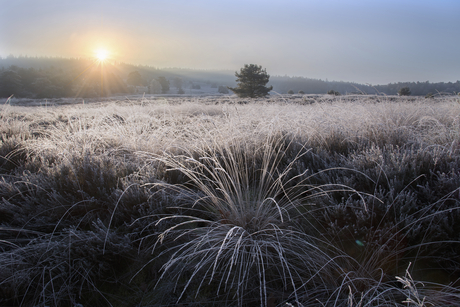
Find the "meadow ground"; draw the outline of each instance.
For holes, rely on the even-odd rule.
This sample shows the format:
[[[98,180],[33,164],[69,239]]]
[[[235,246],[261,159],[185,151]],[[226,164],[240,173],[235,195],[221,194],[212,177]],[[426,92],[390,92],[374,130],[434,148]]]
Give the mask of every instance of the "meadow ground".
[[[429,99],[371,96],[280,96],[250,101],[227,97],[140,98],[53,106],[47,103],[32,107],[6,104],[0,107],[0,305],[5,306],[384,306],[460,306],[460,104],[457,97]]]

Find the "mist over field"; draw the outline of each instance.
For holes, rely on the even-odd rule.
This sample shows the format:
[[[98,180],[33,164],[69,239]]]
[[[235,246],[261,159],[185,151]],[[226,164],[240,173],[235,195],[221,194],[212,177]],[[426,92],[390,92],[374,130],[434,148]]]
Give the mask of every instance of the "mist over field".
[[[160,69],[149,66],[138,66],[130,64],[90,59],[84,59],[49,57],[20,57],[10,56],[0,60],[0,96],[6,99],[12,95],[16,98],[47,99],[58,98],[105,98],[113,96],[148,95],[156,96],[161,95],[201,96],[206,95],[229,95],[234,94],[227,89],[236,85],[235,71],[226,70],[195,70],[179,68]],[[432,83],[428,82],[401,82],[382,85],[374,85],[322,80],[300,77],[270,75],[268,85],[273,87],[271,95],[276,95],[289,93],[296,94],[325,94],[331,91],[337,94],[388,95],[397,95],[402,88],[409,88],[411,96],[433,96],[454,95],[460,92],[460,81]]]

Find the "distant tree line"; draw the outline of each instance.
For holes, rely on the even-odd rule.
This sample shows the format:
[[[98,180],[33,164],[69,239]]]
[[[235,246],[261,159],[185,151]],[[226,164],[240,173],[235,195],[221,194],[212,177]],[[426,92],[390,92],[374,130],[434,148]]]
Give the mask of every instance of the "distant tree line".
[[[70,97],[87,97],[108,96],[119,93],[127,93],[128,89],[127,85],[119,75],[114,67],[110,65],[102,65],[91,60],[75,59],[63,59],[57,58],[55,62],[45,57],[43,63],[57,65],[45,65],[38,67],[36,58],[29,58],[31,66],[22,67],[14,64],[6,67],[0,65],[0,97],[8,97],[12,95],[16,97],[47,98]],[[23,59],[18,62],[28,62]]]
[[[449,94],[460,93],[460,81],[452,82],[448,82],[430,83],[429,81],[423,82],[404,82],[392,83],[385,85],[378,85],[372,86],[349,82],[337,81],[327,81],[316,79],[312,79],[301,77],[277,76],[272,76],[269,81],[273,86],[275,91],[279,93],[286,93],[290,90],[295,93],[302,92],[306,94],[325,94],[331,91],[342,94],[375,94],[398,95],[400,90],[404,88],[409,88],[411,96],[425,96],[431,94]]]
[[[458,80],[455,82],[448,82],[430,83],[429,81],[421,82],[405,82],[391,83],[387,85],[378,85],[374,87],[378,92],[384,93],[388,95],[397,95],[401,89],[406,87],[410,89],[410,95],[415,96],[426,96],[430,94],[436,95],[437,94],[447,94],[460,93],[460,81]]]
[[[159,69],[151,66],[134,65],[118,62],[101,64],[94,60],[78,58],[10,56],[0,59],[0,97],[8,97],[12,95],[19,97],[48,98],[61,97],[97,97],[134,92],[137,86],[145,86],[146,92],[154,94],[167,93],[171,90],[171,83],[176,89],[174,93],[182,94],[186,86],[192,88],[204,83],[211,84],[216,88],[216,93],[227,94],[227,87],[235,88],[236,84],[234,71],[229,70],[225,71],[197,70],[174,68]],[[270,76],[270,83],[273,87],[272,91],[282,94],[290,93],[325,94],[331,91],[341,94],[374,94],[399,95],[401,88],[409,88],[411,96],[426,96],[446,93],[451,94],[460,92],[460,81],[432,83],[428,82],[402,82],[371,86],[349,82],[320,80],[302,77],[278,76]]]
[[[183,94],[186,86],[193,89],[200,88],[200,84],[214,84],[210,87],[221,88],[220,93],[229,92],[222,84],[231,84],[235,82],[232,77],[225,79],[225,74],[213,75],[205,71],[174,68],[161,70],[150,66],[134,65],[123,63],[101,63],[95,60],[78,58],[44,57],[19,57],[10,56],[0,59],[0,97],[4,98],[13,95],[17,97],[44,98],[71,97],[98,97],[137,92],[138,87],[143,87],[139,90],[152,94],[162,94],[171,93],[171,84],[177,89],[172,93]]]

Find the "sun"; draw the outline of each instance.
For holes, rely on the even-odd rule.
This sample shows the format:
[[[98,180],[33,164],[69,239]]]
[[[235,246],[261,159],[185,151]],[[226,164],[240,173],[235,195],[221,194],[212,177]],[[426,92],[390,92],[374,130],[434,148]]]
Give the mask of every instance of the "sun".
[[[104,61],[108,58],[109,54],[109,52],[105,49],[99,49],[95,51],[95,56],[98,60],[102,62],[103,61]]]

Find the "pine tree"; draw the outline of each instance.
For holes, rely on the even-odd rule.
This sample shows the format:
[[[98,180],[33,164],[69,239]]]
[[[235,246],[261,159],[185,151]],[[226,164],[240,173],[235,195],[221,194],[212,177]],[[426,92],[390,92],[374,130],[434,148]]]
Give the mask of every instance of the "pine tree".
[[[270,77],[265,70],[260,65],[250,64],[245,64],[244,68],[241,68],[239,74],[237,71],[235,74],[238,83],[236,88],[227,87],[233,92],[240,97],[248,97],[253,98],[266,96],[273,88],[272,86],[268,87],[264,86],[268,83]]]

